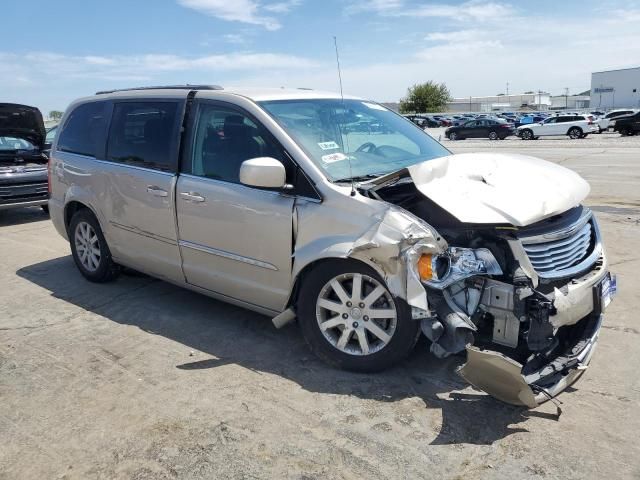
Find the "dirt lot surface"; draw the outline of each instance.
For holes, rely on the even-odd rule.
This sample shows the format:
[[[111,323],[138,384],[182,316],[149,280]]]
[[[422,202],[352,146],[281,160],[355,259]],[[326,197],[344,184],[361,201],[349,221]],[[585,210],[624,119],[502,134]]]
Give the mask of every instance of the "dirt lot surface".
[[[83,280],[73,265],[68,245],[58,236],[48,218],[37,209],[0,212],[0,479],[90,479],[237,478],[350,479],[361,478],[524,479],[640,478],[640,328],[637,315],[640,303],[640,139],[607,134],[576,141],[565,139],[443,142],[455,152],[496,150],[531,154],[568,166],[586,177],[594,188],[588,201],[599,217],[614,272],[618,274],[620,293],[609,309],[595,358],[582,380],[561,396],[563,413],[558,420],[552,403],[531,411],[505,405],[467,386],[454,372],[463,359],[437,360],[420,347],[406,363],[380,375],[358,375],[332,370],[310,355],[295,324],[276,332],[269,319],[143,276],[125,275],[110,285],[94,285]]]

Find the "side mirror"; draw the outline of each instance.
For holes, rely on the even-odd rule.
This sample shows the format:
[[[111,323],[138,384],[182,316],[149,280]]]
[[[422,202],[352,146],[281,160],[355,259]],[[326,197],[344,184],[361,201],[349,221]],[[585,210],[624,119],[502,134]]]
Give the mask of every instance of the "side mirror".
[[[284,165],[278,160],[270,157],[260,157],[244,161],[241,165],[239,178],[242,184],[249,186],[264,188],[286,188],[286,173]]]

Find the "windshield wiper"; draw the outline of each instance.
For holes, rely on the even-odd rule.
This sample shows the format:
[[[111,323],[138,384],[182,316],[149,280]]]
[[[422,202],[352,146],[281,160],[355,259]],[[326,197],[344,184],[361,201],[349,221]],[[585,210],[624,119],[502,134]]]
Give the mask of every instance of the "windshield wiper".
[[[342,178],[335,181],[336,182],[362,182],[375,179],[380,177],[381,176],[385,175],[385,173],[376,173],[374,174],[367,174],[358,176],[348,177]]]

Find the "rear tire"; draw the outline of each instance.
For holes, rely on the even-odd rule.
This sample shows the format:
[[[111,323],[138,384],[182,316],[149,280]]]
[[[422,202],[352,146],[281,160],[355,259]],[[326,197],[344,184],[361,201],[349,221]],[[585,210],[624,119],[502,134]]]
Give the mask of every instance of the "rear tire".
[[[416,344],[420,331],[420,322],[412,319],[408,305],[401,299],[392,297],[384,282],[375,271],[363,263],[351,260],[341,261],[324,262],[315,268],[304,279],[297,305],[299,324],[303,335],[311,350],[326,363],[342,369],[359,372],[376,372],[390,367],[408,356]],[[337,281],[339,287],[333,288]]]
[[[69,236],[72,254],[75,263],[80,272],[87,280],[97,283],[105,283],[113,280],[120,274],[120,267],[112,259],[110,251],[102,232],[98,221],[91,211],[85,208],[78,211],[73,215],[69,227]]]
[[[488,138],[491,140],[497,140],[499,137],[497,133],[498,132],[492,131],[490,133],[489,131]]]
[[[571,127],[573,128],[570,128],[567,134],[571,139],[578,139],[582,137],[583,133],[583,132],[580,128],[576,127]]]

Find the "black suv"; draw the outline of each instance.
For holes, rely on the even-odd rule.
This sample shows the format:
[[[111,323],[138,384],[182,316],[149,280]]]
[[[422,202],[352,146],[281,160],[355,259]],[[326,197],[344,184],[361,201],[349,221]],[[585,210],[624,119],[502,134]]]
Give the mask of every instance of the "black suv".
[[[635,114],[631,115],[622,116],[617,118],[615,123],[614,130],[618,132],[623,136],[632,136],[640,133],[640,112],[636,112]]]
[[[48,158],[43,152],[46,134],[41,112],[37,108],[24,105],[5,103],[0,103],[0,210],[4,209],[31,206],[40,206],[47,212],[48,192]]]

